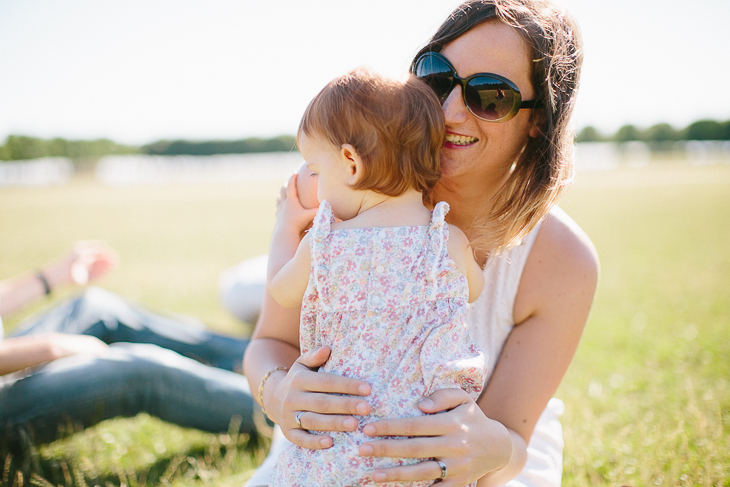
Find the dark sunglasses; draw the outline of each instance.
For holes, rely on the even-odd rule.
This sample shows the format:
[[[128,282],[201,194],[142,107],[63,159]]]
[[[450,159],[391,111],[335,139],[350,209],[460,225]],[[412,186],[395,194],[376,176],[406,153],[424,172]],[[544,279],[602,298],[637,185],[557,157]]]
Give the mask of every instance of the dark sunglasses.
[[[413,74],[433,89],[442,104],[457,84],[461,86],[464,104],[471,113],[479,119],[489,122],[505,122],[513,118],[521,109],[536,108],[541,106],[538,100],[523,101],[519,90],[513,82],[499,75],[488,73],[478,73],[466,78],[459,77],[454,68],[446,58],[437,52],[426,52],[417,59],[413,69]]]

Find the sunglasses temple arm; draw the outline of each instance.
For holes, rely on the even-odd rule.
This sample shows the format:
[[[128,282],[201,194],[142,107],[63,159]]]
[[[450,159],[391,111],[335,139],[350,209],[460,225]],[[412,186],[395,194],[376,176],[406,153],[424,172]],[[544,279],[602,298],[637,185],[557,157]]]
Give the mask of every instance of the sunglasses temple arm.
[[[524,109],[541,108],[543,107],[539,100],[530,100],[526,101],[521,101],[520,105],[520,109]]]

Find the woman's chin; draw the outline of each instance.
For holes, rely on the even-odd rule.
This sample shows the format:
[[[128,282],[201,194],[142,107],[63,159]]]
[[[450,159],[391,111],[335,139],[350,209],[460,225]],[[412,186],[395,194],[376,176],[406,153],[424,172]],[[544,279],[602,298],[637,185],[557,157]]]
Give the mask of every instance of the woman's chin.
[[[455,160],[442,153],[441,162],[440,161],[441,179],[446,180],[459,176],[461,170],[462,164]]]

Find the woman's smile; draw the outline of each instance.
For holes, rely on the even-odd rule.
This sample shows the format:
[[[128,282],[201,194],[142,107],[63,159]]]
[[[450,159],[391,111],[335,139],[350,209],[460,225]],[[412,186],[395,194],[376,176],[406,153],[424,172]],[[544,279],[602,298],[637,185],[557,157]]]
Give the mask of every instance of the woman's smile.
[[[445,138],[445,147],[450,148],[467,146],[476,143],[479,139],[475,137],[457,134],[455,133],[448,133],[447,131]]]

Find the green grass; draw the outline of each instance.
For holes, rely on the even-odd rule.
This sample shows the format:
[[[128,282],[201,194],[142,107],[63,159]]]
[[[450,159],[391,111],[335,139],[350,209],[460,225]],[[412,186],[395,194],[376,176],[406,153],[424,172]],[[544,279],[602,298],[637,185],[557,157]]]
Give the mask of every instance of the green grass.
[[[602,268],[597,298],[577,356],[557,394],[568,406],[563,419],[565,438],[564,485],[730,485],[730,181],[730,165],[696,167],[665,163],[642,168],[580,174],[562,207],[586,230],[598,249]],[[228,315],[219,303],[216,281],[221,270],[245,258],[267,251],[279,182],[247,184],[105,187],[87,178],[78,178],[69,185],[50,189],[0,189],[0,276],[10,276],[64,252],[79,238],[101,238],[121,252],[121,266],[101,285],[153,308],[198,316],[215,329],[240,335],[250,330]],[[178,428],[142,414],[136,418],[112,420],[37,449],[26,468],[37,476],[23,478],[26,485],[194,485],[241,486],[264,451],[244,436],[214,435]],[[20,485],[12,471],[5,469],[0,485]],[[6,319],[8,330],[28,312]]]

